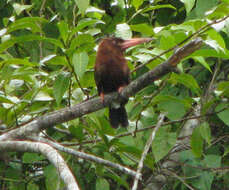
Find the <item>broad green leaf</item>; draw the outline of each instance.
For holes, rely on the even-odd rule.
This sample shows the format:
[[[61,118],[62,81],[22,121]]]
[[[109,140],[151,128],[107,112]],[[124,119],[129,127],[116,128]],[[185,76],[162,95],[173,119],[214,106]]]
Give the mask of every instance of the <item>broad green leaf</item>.
[[[210,9],[214,7],[218,4],[218,0],[197,0],[196,2],[195,9],[194,9],[191,11],[189,16],[193,19],[194,18],[203,18],[205,16],[206,12],[210,10]]]
[[[33,153],[24,153],[23,156],[23,162],[26,163],[31,163],[39,161],[44,160],[44,157],[41,155]]]
[[[114,173],[114,174],[110,172],[108,173],[109,172],[105,173],[104,174],[103,173],[104,177],[108,177],[114,180],[119,184],[123,186],[128,190],[129,190],[129,185],[125,179],[118,175]]]
[[[0,53],[1,53],[14,45],[14,44],[19,43],[23,43],[25,42],[37,40],[38,41],[45,41],[55,45],[59,47],[63,48],[63,44],[58,40],[52,38],[48,38],[37,35],[23,35],[25,36],[13,37],[10,39],[0,44]]]
[[[19,19],[14,22],[13,23],[9,25],[8,30],[8,32],[12,32],[16,30],[23,29],[28,29],[32,31],[33,32],[42,32],[41,26],[39,26],[39,24],[44,23],[48,22],[47,21],[46,19],[39,17],[26,17]]]
[[[56,168],[52,165],[48,165],[44,170],[45,181],[46,185],[45,186],[47,190],[53,190],[58,188],[60,179],[59,178],[59,174],[57,172]],[[50,183],[51,182],[53,183]]]
[[[211,72],[212,72],[210,66],[209,65],[202,56],[197,56],[193,57],[193,59],[200,63],[202,65]]]
[[[58,28],[61,35],[61,37],[63,40],[65,44],[66,44],[66,43],[68,36],[69,30],[68,29],[68,25],[65,21],[61,21],[57,24],[58,26]]]
[[[203,139],[210,145],[211,143],[211,130],[208,123],[206,122],[202,123],[199,127],[200,127],[200,133]]]
[[[187,14],[188,13],[191,11],[195,4],[195,1],[197,0],[179,0],[184,3]]]
[[[13,102],[8,98],[1,94],[0,95],[0,102],[3,103],[14,104],[14,102]]]
[[[227,108],[223,111],[218,113],[217,115],[228,127],[229,125],[229,105],[224,103],[219,104],[216,108],[216,112],[223,110],[225,108]]]
[[[79,141],[83,140],[84,136],[83,129],[82,125],[79,125],[75,126],[71,125],[69,128],[69,130],[73,136],[74,135]]]
[[[77,49],[77,52],[82,51],[87,51],[87,52],[93,49],[94,45],[94,40],[92,36],[88,34],[83,34],[79,35],[75,38],[72,41],[70,47],[71,50],[74,50],[74,53]]]
[[[145,23],[141,23],[143,24],[130,25],[130,28],[134,31],[139,32],[146,35],[152,36],[154,33],[152,26],[149,25]]]
[[[88,64],[89,58],[87,53],[85,52],[81,52],[79,53],[74,53],[72,59],[73,67],[74,65],[74,70],[78,77],[81,78],[85,72]]]
[[[53,99],[47,92],[41,91],[37,94],[36,95],[34,99],[36,101],[52,101]]]
[[[103,21],[95,19],[87,18],[80,20],[76,27],[71,31],[70,36],[70,40],[73,36],[73,35],[82,30],[86,27],[89,26],[97,24],[105,24]]]
[[[57,105],[60,105],[62,99],[64,94],[69,87],[70,81],[70,77],[69,73],[62,73],[58,75],[54,83],[53,89],[53,93],[57,103]]]
[[[53,56],[51,59],[45,60],[49,63],[55,65],[62,65],[67,66],[68,65],[67,60],[65,56]]]
[[[129,39],[132,38],[132,32],[129,25],[126,23],[122,23],[124,24],[120,24],[116,25],[116,27],[115,36],[118,37],[125,39]]]
[[[106,179],[99,177],[101,178],[97,178],[96,183],[96,190],[110,190],[110,186]]]
[[[205,172],[197,173],[198,176],[199,174],[199,178],[195,180],[192,181],[192,186],[193,186],[198,189],[201,190],[209,190],[213,189],[211,187],[214,177],[215,174],[211,172],[203,171]]]
[[[218,85],[217,90],[223,92],[221,95],[225,95],[225,96],[229,97],[229,81],[225,81],[218,83]]]
[[[13,7],[17,15],[20,15],[21,12],[25,10],[30,10],[31,9],[33,5],[23,5],[16,3],[15,4],[14,2]]]
[[[229,3],[227,2],[219,4],[216,8],[213,8],[213,11],[209,11],[209,14],[207,14],[207,18],[212,19],[221,18],[227,15],[228,15],[229,9]]]
[[[196,127],[193,131],[191,138],[191,142],[190,142],[193,154],[197,157],[201,157],[203,152],[203,139],[201,135],[200,128],[201,127]]]
[[[34,63],[30,62],[26,59],[13,58],[11,59],[5,60],[0,62],[0,66],[4,64],[11,64],[18,65],[33,66],[37,66],[38,64],[39,63]]]
[[[154,140],[152,144],[152,151],[154,155],[155,159],[155,162],[157,162],[165,156],[166,156],[173,146],[175,145],[176,141],[176,133],[174,132],[170,132],[170,127],[168,126],[162,126],[157,132]]]
[[[217,155],[206,155],[203,161],[204,161],[204,163],[207,167],[212,168],[216,168],[221,167],[221,156]]]
[[[175,7],[170,4],[165,4],[163,5],[159,5],[151,6],[146,8],[141,11],[143,13],[154,10],[164,8],[168,8],[176,10],[176,7]]]
[[[78,7],[81,14],[84,15],[84,14],[86,10],[89,6],[89,0],[75,0],[75,2]]]
[[[167,116],[170,120],[174,120],[179,119],[183,117],[185,115],[186,111],[184,106],[181,102],[172,100],[167,100],[169,101],[163,101],[158,104],[158,108],[166,112],[168,112]]]
[[[225,49],[226,49],[224,40],[218,32],[212,29],[212,30],[207,31],[208,36],[207,39],[206,41],[205,39],[205,43],[212,47],[213,48],[217,51],[223,51],[223,53]]]
[[[178,75],[179,74],[173,73],[172,74],[169,80],[169,81],[174,84],[178,83],[182,84],[188,88],[191,88],[189,89],[195,93],[195,94],[200,95],[201,90],[197,82],[193,76],[188,74],[183,73]]]
[[[132,4],[135,8],[136,9],[137,9],[141,6],[144,1],[145,0],[132,0]]]
[[[211,57],[223,58],[228,59],[229,59],[229,51],[225,49],[223,53],[222,51],[219,52],[214,49],[203,49],[199,50],[196,51],[191,55],[195,57],[196,56]]]

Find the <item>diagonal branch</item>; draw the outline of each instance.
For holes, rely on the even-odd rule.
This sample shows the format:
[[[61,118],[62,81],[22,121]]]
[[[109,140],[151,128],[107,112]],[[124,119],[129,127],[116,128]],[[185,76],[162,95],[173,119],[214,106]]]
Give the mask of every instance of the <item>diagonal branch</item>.
[[[132,96],[136,94],[136,93],[152,83],[154,81],[166,74],[172,71],[174,68],[182,59],[191,54],[196,50],[200,48],[202,44],[202,40],[199,38],[191,41],[182,47],[176,50],[172,56],[168,60],[154,68],[154,69],[144,74],[135,80],[131,82],[128,86],[124,88],[120,95],[117,93],[112,93],[105,96],[104,101],[104,105],[99,98],[94,98],[70,107],[65,108],[42,116],[27,124],[22,127],[15,129],[4,134],[0,136],[0,141],[15,138],[25,138],[30,135],[39,132],[39,131],[58,124],[63,123],[82,116],[96,111],[108,106],[111,102],[116,101],[121,101],[123,98]]]
[[[133,190],[137,190],[138,184],[139,178],[140,180],[141,173],[143,166],[144,159],[145,159],[148,152],[155,137],[157,131],[161,126],[165,116],[165,114],[160,114],[158,122],[156,126],[153,130],[145,146],[140,160],[138,166],[137,171],[137,175],[135,176],[134,183],[132,189]]]
[[[91,154],[86,153],[69,148],[65,147],[64,146],[57,143],[41,137],[30,137],[31,140],[37,141],[49,144],[51,146],[60,151],[65,152],[83,159],[92,161],[103,165],[117,169],[127,174],[135,177],[136,176],[136,172],[135,171],[121,165],[110,161],[109,160],[105,160],[99,157],[91,155]]]
[[[5,142],[0,142],[0,152],[6,151],[8,152],[13,151],[30,152],[34,152],[43,154],[56,168],[57,169],[60,176],[64,183],[66,184],[67,190],[78,190],[80,189],[75,179],[67,165],[61,155],[53,148],[51,146],[44,143],[27,141],[3,141]]]

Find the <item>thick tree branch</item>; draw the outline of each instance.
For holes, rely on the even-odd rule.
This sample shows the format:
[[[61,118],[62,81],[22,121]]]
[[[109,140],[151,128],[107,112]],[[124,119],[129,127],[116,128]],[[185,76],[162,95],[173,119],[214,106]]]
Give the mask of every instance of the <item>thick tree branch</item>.
[[[200,48],[202,44],[202,41],[199,37],[180,48],[176,50],[174,54],[166,61],[158,66],[154,69],[144,74],[137,79],[133,81],[125,88],[123,90],[120,95],[118,93],[114,93],[106,95],[104,99],[104,105],[99,98],[94,98],[70,107],[65,108],[51,113],[38,118],[22,127],[13,130],[0,136],[0,140],[5,140],[15,138],[25,138],[30,135],[39,132],[39,131],[58,124],[71,120],[96,111],[103,108],[108,105],[113,101],[120,101],[124,97],[129,97],[135,95],[136,93],[152,83],[155,80],[172,71],[173,69],[180,61],[182,59],[194,52],[196,50]]]
[[[80,189],[75,179],[67,165],[61,155],[53,148],[49,145],[44,143],[37,142],[23,141],[3,141],[5,142],[0,142],[0,152],[5,151],[9,152],[10,151],[33,152],[40,153],[44,155],[56,168],[57,169],[60,176],[64,183],[66,184],[67,190],[78,190]]]

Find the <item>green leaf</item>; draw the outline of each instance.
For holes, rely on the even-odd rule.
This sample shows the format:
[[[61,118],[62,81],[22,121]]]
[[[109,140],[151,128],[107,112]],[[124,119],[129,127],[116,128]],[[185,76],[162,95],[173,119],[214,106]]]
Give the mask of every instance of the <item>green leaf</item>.
[[[38,25],[42,23],[46,23],[49,22],[45,19],[40,17],[24,17],[26,18],[22,18],[17,20],[11,24],[10,24],[8,28],[8,32],[12,32],[20,29],[28,29],[35,33],[36,32],[42,32],[42,30],[40,26]]]
[[[176,134],[175,132],[171,132],[169,131],[170,127],[168,126],[164,126],[158,130],[156,134],[155,138],[152,144],[152,149],[155,159],[156,163],[157,162],[165,156],[166,156],[173,146],[175,145],[176,141]]]
[[[149,25],[145,23],[141,23],[143,24],[130,25],[130,28],[134,31],[139,32],[146,35],[151,36],[155,33],[154,32],[152,26]]]
[[[103,21],[95,19],[87,18],[83,19],[81,19],[75,28],[71,31],[70,38],[70,40],[73,36],[73,35],[82,30],[86,27],[89,26],[97,24],[105,24]]]
[[[173,84],[180,83],[182,84],[188,88],[190,88],[195,94],[200,95],[200,91],[201,91],[199,86],[194,77],[191,75],[183,73],[178,75],[179,74],[173,73],[172,74],[169,81],[173,83]]]
[[[206,140],[206,141],[210,146],[211,142],[211,131],[208,123],[206,122],[202,123],[199,127],[200,127],[200,133],[203,139]]]
[[[179,0],[184,3],[187,14],[188,13],[191,11],[195,4],[195,1],[197,0]]]
[[[66,44],[66,43],[68,36],[68,31],[69,33],[68,29],[68,25],[65,21],[61,21],[57,24],[60,34],[61,34],[61,38],[62,38],[65,44]]]
[[[30,62],[26,59],[13,58],[11,59],[5,60],[0,62],[0,66],[4,64],[8,64],[21,65],[32,66],[36,66],[39,64],[37,63],[32,63]]]
[[[87,53],[85,52],[81,52],[79,53],[74,53],[72,59],[73,67],[74,65],[74,70],[78,77],[81,78],[85,72],[88,64],[89,58]]]
[[[218,32],[212,29],[212,30],[207,31],[208,36],[207,39],[206,41],[205,39],[205,43],[209,45],[209,46],[213,48],[217,51],[223,51],[223,53],[225,49],[226,49],[224,40]]]
[[[193,154],[197,157],[201,157],[203,152],[203,139],[201,135],[200,128],[201,127],[196,127],[193,131],[191,138],[191,142],[190,142]]]
[[[33,5],[21,5],[17,3],[15,3],[14,2],[13,7],[17,15],[21,15],[19,14],[25,10],[30,10],[31,9]]]
[[[208,63],[207,63],[203,57],[199,56],[196,56],[192,58],[194,59],[194,60],[198,62],[211,72],[212,72],[210,67]]]
[[[75,2],[78,7],[81,14],[84,15],[84,14],[86,10],[89,6],[89,0],[75,0]]]
[[[120,24],[116,25],[116,27],[115,36],[118,37],[125,39],[129,39],[132,38],[132,32],[129,25],[126,23],[122,23],[124,24]]]
[[[206,166],[207,167],[212,168],[216,168],[221,167],[221,156],[217,155],[206,155],[204,159],[204,163]]]
[[[154,10],[159,9],[168,8],[176,10],[176,7],[175,7],[170,4],[165,4],[163,5],[159,5],[151,6],[146,8],[141,11],[143,13]]]
[[[82,125],[79,125],[75,126],[71,125],[69,128],[69,130],[73,136],[74,135],[79,141],[82,141],[84,137],[83,129]]]
[[[55,45],[59,47],[63,48],[63,44],[58,40],[52,38],[48,38],[37,35],[23,35],[25,36],[13,37],[10,39],[0,44],[0,53],[1,53],[14,45],[14,44],[19,43],[23,43],[25,42],[37,40],[38,41],[45,41]]]
[[[70,50],[73,50],[75,52],[77,49],[77,52],[82,51],[87,51],[87,52],[93,49],[94,45],[94,40],[92,36],[88,34],[81,34],[79,35],[75,38],[72,40],[70,47]]]
[[[225,49],[223,53],[222,51],[219,52],[214,49],[203,49],[199,50],[196,51],[191,55],[195,57],[196,56],[211,57],[223,58],[228,59],[229,59],[229,51]]]
[[[222,103],[217,106],[215,111],[217,112],[225,108],[226,108],[225,110],[217,114],[218,117],[228,126],[229,126],[229,105],[224,103]]]
[[[62,99],[64,94],[69,87],[70,81],[70,75],[67,73],[62,73],[58,75],[54,83],[53,89],[53,93],[57,103],[57,105],[60,105]]]
[[[220,91],[224,92],[221,94],[223,96],[224,95],[228,97],[229,97],[229,81],[225,81],[218,83],[218,85],[217,90]]]
[[[170,99],[172,100],[162,101],[158,104],[158,108],[166,112],[168,112],[167,116],[170,120],[174,120],[182,118],[185,114],[186,112],[184,105],[180,102],[182,101],[176,101],[178,100]]]
[[[135,8],[136,10],[141,6],[144,1],[145,0],[133,0],[132,3],[132,4]]]
[[[46,185],[45,186],[47,190],[52,190],[57,189],[57,188],[59,185],[59,181],[60,181],[58,173],[57,174],[56,168],[52,165],[48,165],[44,170],[45,181]],[[52,183],[49,182],[52,181]]]
[[[44,157],[41,155],[40,155],[33,153],[24,153],[23,156],[23,163],[31,163],[39,161],[44,160]]]
[[[102,190],[100,189],[105,190],[110,190],[110,186],[106,179],[102,178],[97,178],[96,183],[96,190]]]
[[[8,98],[1,94],[0,95],[0,102],[3,103],[14,104],[14,102],[13,102]]]

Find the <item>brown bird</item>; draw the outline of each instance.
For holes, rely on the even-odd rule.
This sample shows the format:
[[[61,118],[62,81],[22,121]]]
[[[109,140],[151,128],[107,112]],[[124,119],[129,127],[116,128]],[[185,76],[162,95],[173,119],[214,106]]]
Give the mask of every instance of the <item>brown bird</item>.
[[[104,94],[106,94],[117,91],[120,93],[125,86],[129,84],[130,80],[130,71],[128,67],[127,62],[124,56],[124,51],[128,48],[142,43],[151,41],[151,38],[135,38],[128,40],[124,40],[120,38],[110,37],[112,38],[107,38],[103,39],[99,45],[97,53],[95,68],[94,76],[98,91],[98,93],[102,100],[103,103],[104,99]],[[109,107],[109,119],[110,123],[113,128],[117,128],[120,124],[124,127],[128,126],[128,120],[126,111],[124,107],[128,100],[128,98],[118,105],[112,104]]]

